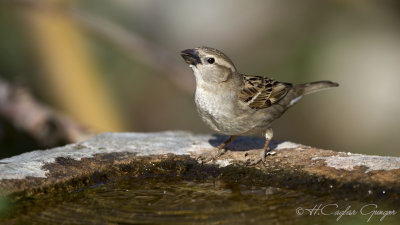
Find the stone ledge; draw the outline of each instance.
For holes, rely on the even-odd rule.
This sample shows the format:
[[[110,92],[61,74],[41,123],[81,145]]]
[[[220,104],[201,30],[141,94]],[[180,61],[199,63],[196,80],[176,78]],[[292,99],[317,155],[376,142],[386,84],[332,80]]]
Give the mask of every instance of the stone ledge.
[[[323,150],[289,142],[273,141],[270,147],[277,153],[267,157],[266,165],[247,166],[247,162],[255,159],[264,142],[262,138],[246,137],[240,137],[228,146],[228,152],[214,161],[203,163],[197,160],[200,156],[214,153],[211,149],[222,142],[227,137],[207,135],[196,135],[181,131],[170,131],[157,133],[106,133],[98,135],[86,141],[52,149],[35,151],[0,160],[0,189],[5,194],[20,193],[28,194],[57,187],[66,190],[72,190],[107,179],[108,180],[115,176],[149,174],[155,171],[177,175],[202,174],[202,176],[218,176],[228,180],[253,182],[259,185],[274,186],[312,191],[320,193],[349,194],[360,197],[381,197],[395,199],[400,199],[400,158],[394,157],[372,156]]]

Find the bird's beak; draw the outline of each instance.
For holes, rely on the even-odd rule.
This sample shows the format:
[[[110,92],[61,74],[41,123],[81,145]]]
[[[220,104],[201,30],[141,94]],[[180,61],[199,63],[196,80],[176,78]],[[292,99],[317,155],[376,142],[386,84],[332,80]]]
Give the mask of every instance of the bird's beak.
[[[196,49],[187,49],[183,51],[182,50],[181,55],[185,61],[187,63],[191,65],[196,65],[202,62],[201,61],[201,60]]]

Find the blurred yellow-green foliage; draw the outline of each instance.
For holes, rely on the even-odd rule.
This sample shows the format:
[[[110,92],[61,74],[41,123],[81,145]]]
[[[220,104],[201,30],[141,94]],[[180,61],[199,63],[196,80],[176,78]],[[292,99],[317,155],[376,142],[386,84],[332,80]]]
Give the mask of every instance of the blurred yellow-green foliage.
[[[24,0],[0,2],[0,76],[10,81],[27,85],[40,100],[67,114],[96,131],[155,131],[181,129],[200,133],[211,132],[197,116],[193,102],[194,80],[191,71],[179,56],[180,50],[205,45],[220,49],[232,58],[240,72],[268,76],[283,81],[297,83],[319,80],[332,80],[340,83],[340,87],[306,97],[274,124],[275,137],[327,149],[384,155],[399,155],[400,111],[399,97],[400,71],[400,1],[318,0],[249,1],[135,0],[77,0],[73,1],[53,0],[32,1]],[[6,137],[3,121],[0,141]],[[1,151],[6,152],[12,149],[12,143],[5,147]],[[26,151],[31,150],[27,144],[22,146]]]

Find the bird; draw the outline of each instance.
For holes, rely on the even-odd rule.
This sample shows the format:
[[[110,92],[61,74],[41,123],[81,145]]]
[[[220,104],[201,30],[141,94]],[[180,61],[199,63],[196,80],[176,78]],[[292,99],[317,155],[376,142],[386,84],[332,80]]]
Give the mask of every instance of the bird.
[[[294,105],[305,95],[320,91],[325,89],[339,86],[339,84],[331,81],[319,81],[294,85],[292,83],[280,82],[268,77],[260,76],[248,75],[238,72],[232,60],[225,54],[221,51],[210,47],[199,47],[181,51],[181,55],[184,60],[192,70],[195,78],[196,84],[194,99],[197,110],[201,118],[211,129],[220,134],[229,135],[228,139],[217,147],[217,157],[225,153],[227,145],[239,136],[250,136],[263,135],[265,138],[265,143],[260,152],[260,159],[256,160],[255,164],[261,161],[265,164],[267,153],[271,150],[268,146],[270,141],[273,137],[273,131],[271,127],[272,122],[284,114],[288,109]]]

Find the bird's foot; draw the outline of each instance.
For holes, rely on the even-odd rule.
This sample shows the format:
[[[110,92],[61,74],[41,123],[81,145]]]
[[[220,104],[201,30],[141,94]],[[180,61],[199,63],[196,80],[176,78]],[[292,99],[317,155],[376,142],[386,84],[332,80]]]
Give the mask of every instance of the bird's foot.
[[[272,150],[268,147],[267,149],[262,149],[260,156],[262,163],[263,161],[264,166],[266,166],[266,157],[269,156],[275,155],[277,153],[274,151],[270,151]]]
[[[264,165],[265,167],[266,163],[266,157],[271,156],[276,154],[276,152],[275,151],[271,151],[269,148],[266,150],[262,149],[260,153],[259,157],[251,157],[246,160],[246,165],[249,166],[253,166],[257,164],[261,161]],[[245,157],[247,156],[246,154]]]
[[[224,154],[227,150],[224,148],[216,148],[214,158],[217,158]]]
[[[245,165],[248,166],[253,166],[257,165],[260,161],[262,161],[261,157],[258,156],[258,154],[254,154],[252,153],[246,152],[244,156],[246,158]]]
[[[247,159],[245,164],[247,165],[245,166],[253,166],[259,163],[261,160],[261,159],[257,157],[255,158],[251,158]]]
[[[201,163],[206,163],[215,161],[215,160],[226,152],[226,149],[214,148],[216,149],[213,149],[209,152],[208,150],[207,152],[202,154],[197,157],[197,160],[203,162]]]

